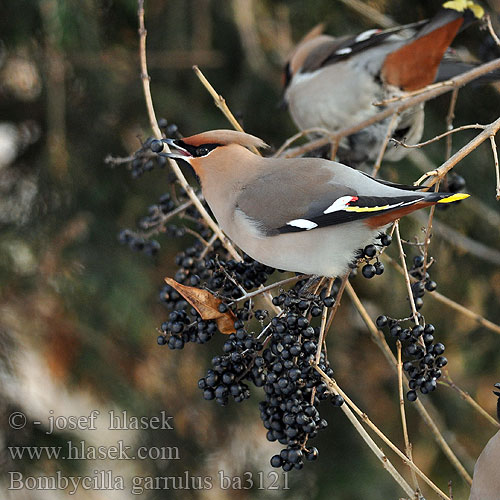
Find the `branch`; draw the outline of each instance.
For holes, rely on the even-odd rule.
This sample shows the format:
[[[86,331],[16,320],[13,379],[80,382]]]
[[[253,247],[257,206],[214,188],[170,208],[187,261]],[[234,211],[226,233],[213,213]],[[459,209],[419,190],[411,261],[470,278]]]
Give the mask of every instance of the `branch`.
[[[490,139],[492,151],[493,152],[494,162],[496,177],[496,199],[500,201],[500,181],[499,162],[498,157],[497,148],[494,135],[490,135],[489,139]]]
[[[398,390],[400,410],[404,441],[405,443],[405,452],[407,457],[413,462],[412,451],[412,446],[409,440],[406,418],[404,402],[403,383],[402,356],[401,358],[401,341],[397,340],[397,363],[398,385]],[[419,488],[418,483],[415,472],[410,465],[410,469],[415,490]]]
[[[454,390],[460,395],[460,397],[470,405],[484,417],[489,422],[495,427],[500,428],[500,423],[487,412],[466,392],[456,385],[446,372],[442,377],[440,382]]]
[[[396,139],[392,138],[390,140],[395,143],[405,148],[411,149],[414,148],[420,148],[437,141],[445,137],[460,131],[471,129],[480,129],[484,130],[486,126],[478,124],[472,124],[470,125],[466,125],[450,130],[431,139],[417,144],[411,145],[405,143]]]
[[[450,500],[448,496],[437,487],[414,463],[411,459],[410,459],[390,441],[380,429],[368,418],[367,414],[357,407],[355,404],[338,385],[335,380],[327,376],[326,373],[317,366],[315,366],[316,371],[321,375],[325,383],[329,386],[330,392],[341,395],[345,402],[341,407],[343,409],[348,405],[360,418],[369,428],[373,430],[382,441],[406,464],[416,473],[443,499]],[[421,498],[421,496],[416,490],[413,494],[414,498]],[[355,422],[359,425],[359,423],[348,407],[347,409],[351,414]],[[351,422],[355,425],[353,421],[350,417]],[[382,451],[377,447],[378,452]],[[344,413],[349,417],[344,409]],[[355,426],[357,431],[359,432],[358,428]],[[360,426],[363,431],[365,430]],[[372,441],[375,446],[377,445]],[[386,460],[388,458],[384,456]]]
[[[427,175],[434,178],[424,186],[430,187],[434,185],[438,180],[443,178],[455,165],[479,146],[483,142],[496,134],[500,128],[500,118],[486,126],[484,130],[473,139],[438,168]]]
[[[222,95],[218,94],[210,83],[203,74],[197,65],[194,65],[192,68],[196,75],[207,90],[213,98],[215,104],[222,112],[231,124],[236,131],[244,132],[244,131],[240,124],[236,119],[232,113],[227,105],[225,100]],[[252,152],[260,156],[260,153],[256,147],[251,147]]]
[[[383,142],[381,146],[371,174],[373,178],[376,177],[381,165],[383,157],[386,151],[387,147],[395,128],[397,124],[397,121],[399,117],[399,113],[395,113],[392,117],[387,128],[386,134]]]

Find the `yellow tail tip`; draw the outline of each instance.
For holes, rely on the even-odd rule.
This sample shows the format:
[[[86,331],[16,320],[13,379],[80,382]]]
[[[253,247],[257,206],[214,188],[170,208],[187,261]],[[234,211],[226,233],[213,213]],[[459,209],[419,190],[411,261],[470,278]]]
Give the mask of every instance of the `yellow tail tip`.
[[[445,198],[441,199],[436,203],[450,203],[462,200],[467,198],[471,196],[470,195],[465,193],[457,193]]]
[[[443,7],[461,12],[467,9],[471,10],[476,18],[481,19],[484,15],[484,9],[473,1],[471,0],[450,0],[442,4]]]

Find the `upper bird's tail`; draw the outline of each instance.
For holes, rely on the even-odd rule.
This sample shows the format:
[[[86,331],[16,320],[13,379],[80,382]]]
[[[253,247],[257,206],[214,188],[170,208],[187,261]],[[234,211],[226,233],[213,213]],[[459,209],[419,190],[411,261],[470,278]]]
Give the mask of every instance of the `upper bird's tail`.
[[[458,32],[473,21],[483,15],[482,9],[470,0],[452,0],[444,3],[442,9],[418,31],[413,40],[397,50],[388,55],[384,62],[382,72],[384,79],[387,83],[408,91],[420,89],[432,83],[435,79],[443,56]]]

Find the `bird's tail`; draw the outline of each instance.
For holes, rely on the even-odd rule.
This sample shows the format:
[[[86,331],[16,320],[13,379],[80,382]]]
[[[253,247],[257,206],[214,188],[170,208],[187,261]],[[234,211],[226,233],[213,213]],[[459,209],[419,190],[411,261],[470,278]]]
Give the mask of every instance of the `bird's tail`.
[[[425,200],[426,202],[437,203],[451,203],[459,201],[467,198],[471,195],[464,193],[445,193],[437,192],[435,193],[429,193]]]

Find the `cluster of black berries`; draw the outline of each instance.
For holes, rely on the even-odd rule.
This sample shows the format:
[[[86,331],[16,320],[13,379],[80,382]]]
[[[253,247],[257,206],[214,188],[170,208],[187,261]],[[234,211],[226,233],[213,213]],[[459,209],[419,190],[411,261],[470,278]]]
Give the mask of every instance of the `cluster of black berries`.
[[[272,456],[271,463],[274,467],[281,467],[286,471],[303,468],[304,460],[315,460],[319,454],[316,448],[307,446],[308,439],[314,438],[319,431],[327,427],[327,422],[319,415],[318,406],[321,401],[330,398],[330,394],[324,381],[314,367],[317,356],[320,328],[311,324],[314,317],[321,315],[323,306],[332,307],[335,303],[340,281],[334,283],[330,296],[326,294],[326,289],[322,290],[319,295],[312,295],[306,299],[302,298],[301,289],[304,283],[300,282],[290,290],[272,299],[284,311],[280,316],[273,318],[268,329],[268,342],[262,354],[266,377],[264,389],[267,398],[259,404],[262,421],[268,430],[267,439],[286,446],[279,455]],[[331,377],[333,373],[325,354],[321,352],[318,367]],[[330,399],[337,407],[344,402],[338,395]]]
[[[308,294],[304,297],[303,288],[306,282],[302,280],[289,290],[273,298],[274,305],[280,307],[282,312],[276,316],[256,335],[248,332],[244,322],[252,315],[262,323],[267,314],[266,310],[251,310],[250,304],[244,304],[243,308],[234,310],[234,305],[221,304],[222,313],[230,306],[239,318],[235,323],[235,333],[231,334],[223,345],[223,354],[212,358],[212,367],[198,384],[206,400],[215,399],[220,405],[226,405],[231,397],[238,403],[250,397],[249,383],[264,389],[265,399],[259,405],[261,415],[269,441],[277,441],[286,446],[280,454],[271,457],[271,464],[286,471],[303,468],[304,460],[316,460],[319,451],[313,447],[307,447],[308,440],[315,437],[319,431],[327,427],[327,422],[319,415],[318,406],[321,401],[331,397],[326,385],[314,367],[317,356],[320,328],[311,324],[315,317],[321,316],[324,307],[333,307],[341,280],[335,282],[329,295],[324,287],[318,294]],[[239,283],[245,283],[245,272],[256,267],[248,258],[242,263],[234,263],[229,266],[233,273],[240,271]],[[319,358],[318,367],[331,377],[333,373],[323,351]],[[330,399],[334,405],[339,406],[344,402],[340,396],[334,396]]]
[[[152,256],[156,256],[160,248],[160,245],[157,240],[152,239],[148,239],[137,233],[129,229],[125,229],[120,232],[118,236],[120,243],[128,245],[131,250],[139,252],[143,252],[147,255]]]
[[[174,201],[171,194],[167,192],[159,197],[158,203],[152,205],[148,207],[147,215],[141,218],[138,223],[138,231],[134,231],[130,229],[125,229],[120,232],[118,237],[121,244],[127,244],[133,251],[142,251],[148,255],[153,256],[157,254],[160,248],[160,243],[156,240],[150,237],[154,235],[162,232],[171,237],[181,237],[185,235],[185,227],[176,225],[170,222],[172,218],[172,214],[176,214],[177,205]],[[192,218],[196,220],[199,216],[198,211],[191,206],[186,208],[184,212]],[[186,197],[185,193],[182,190],[179,194],[180,202],[184,202]],[[210,234],[209,230],[205,235]]]
[[[424,272],[424,257],[421,255],[416,255],[413,260],[413,264],[409,271],[410,276],[417,280],[411,285],[411,289],[416,309],[419,310],[423,307],[423,298],[426,292],[433,292],[437,287],[437,283],[429,278],[430,276],[426,269]]]
[[[175,261],[178,269],[174,276],[176,282],[189,286],[207,289],[219,297],[228,301],[230,306],[224,302],[219,305],[219,312],[224,313],[230,309],[239,321],[235,327],[237,332],[244,326],[240,322],[249,320],[252,315],[252,301],[233,301],[239,298],[245,293],[265,283],[274,269],[261,264],[246,255],[241,263],[231,259],[223,260],[229,256],[218,239],[208,253],[204,245],[198,239],[194,244],[176,256]],[[217,330],[216,324],[212,321],[205,321],[200,318],[196,310],[174,289],[169,285],[165,285],[160,292],[160,300],[171,312],[168,321],[163,323],[161,327],[162,333],[158,338],[158,343],[174,349],[184,348],[184,343],[189,341],[203,343],[210,339]],[[253,312],[256,317],[261,320],[265,318],[265,312],[257,310]]]
[[[151,149],[152,144],[157,140],[153,137],[149,137],[143,142],[141,142],[141,147],[129,158],[120,158],[108,157],[105,162],[112,165],[126,164],[128,170],[130,170],[132,178],[136,179],[143,175],[143,173],[153,170],[157,166],[161,168],[165,167],[167,163],[167,159],[154,153]],[[181,138],[176,124],[168,124],[166,119],[162,118],[157,122],[165,137],[177,138]]]
[[[204,378],[200,379],[198,383],[199,388],[203,390],[204,399],[210,400],[215,399],[220,405],[225,406],[231,397],[238,403],[250,397],[250,390],[245,381],[249,381],[260,388],[265,382],[263,358],[257,354],[263,350],[262,344],[254,337],[246,332],[243,321],[239,320],[235,322],[236,333],[230,335],[223,346],[224,355],[216,356],[212,359],[212,367]]]
[[[371,279],[376,275],[382,275],[385,269],[383,264],[379,259],[378,254],[381,249],[390,245],[392,241],[392,237],[387,234],[383,233],[379,235],[380,243],[367,245],[364,249],[360,249],[357,256],[357,260],[351,267],[351,277],[354,277],[353,274],[360,262],[365,262],[361,270],[362,274],[365,278]]]
[[[411,319],[398,320],[384,316],[380,316],[376,319],[376,323],[379,328],[385,328],[387,327],[391,336],[401,341],[404,350],[403,351],[406,360],[403,364],[403,368],[407,373],[410,379],[409,384],[410,389],[407,394],[407,399],[414,402],[417,398],[417,390],[424,394],[434,391],[437,386],[437,381],[442,375],[441,368],[447,364],[447,359],[442,355],[445,350],[444,344],[440,342],[436,342],[434,337],[435,329],[432,324],[420,325],[416,325],[411,328],[403,325]]]

